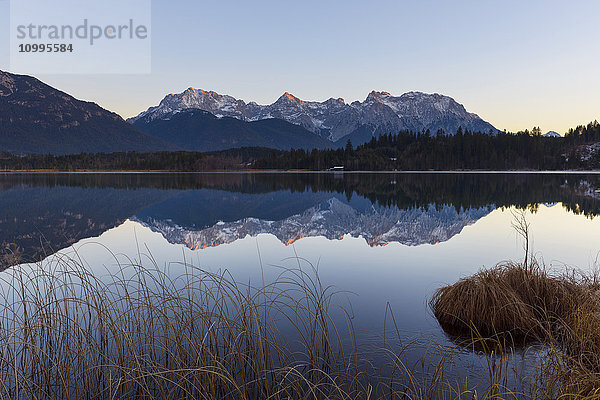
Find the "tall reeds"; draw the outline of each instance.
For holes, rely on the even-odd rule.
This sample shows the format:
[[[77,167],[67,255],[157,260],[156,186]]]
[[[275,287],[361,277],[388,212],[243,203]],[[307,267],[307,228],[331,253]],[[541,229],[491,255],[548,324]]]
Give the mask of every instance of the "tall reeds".
[[[285,271],[276,282],[259,287],[238,284],[226,272],[214,274],[189,265],[147,269],[135,264],[118,267],[114,273],[101,277],[94,276],[78,260],[58,257],[51,263],[18,266],[2,273],[0,311],[0,398],[204,398],[208,399],[303,398],[347,398],[355,390],[361,393],[363,385],[360,378],[348,373],[338,331],[332,325],[328,315],[329,289],[323,288],[317,278],[301,269]],[[283,324],[293,328],[284,334],[277,329]]]
[[[384,338],[382,345],[366,356],[360,352],[350,316],[342,324],[332,316],[331,307],[336,304],[336,289],[322,284],[316,272],[309,266],[283,270],[273,282],[263,282],[259,285],[240,284],[226,271],[213,273],[185,263],[145,267],[136,262],[118,265],[101,274],[86,267],[85,262],[59,254],[42,263],[20,265],[0,273],[0,399],[28,398],[45,399],[186,399],[486,399],[523,398],[525,393],[510,388],[506,376],[510,366],[509,348],[498,346],[486,350],[482,367],[488,376],[477,383],[462,381],[454,374],[462,348],[426,341],[404,344],[390,307],[384,321],[397,333],[395,339]],[[531,276],[537,269],[528,269],[525,276],[513,267],[503,266],[481,274],[461,290],[438,292],[454,293],[456,300],[466,292],[479,299],[464,303],[470,311],[455,309],[451,321],[471,321],[467,327],[489,319],[488,331],[517,322],[522,323],[519,332],[543,332],[542,316],[562,313],[564,309],[550,294],[556,293],[555,283],[542,282]],[[600,334],[586,330],[597,320],[585,307],[595,310],[597,305],[588,297],[589,301],[570,314],[572,322],[564,324],[561,347],[574,349],[572,353],[562,351],[553,364],[545,364],[546,370],[556,369],[539,398],[549,393],[594,393],[597,358],[584,352],[600,343]],[[483,319],[473,320],[483,301],[491,301],[500,312],[503,299],[510,301],[536,304],[518,312],[526,316],[497,318],[489,309]],[[496,283],[502,276],[506,287],[515,286],[512,296],[486,293],[478,285]],[[567,358],[578,361],[578,368],[589,374],[586,385],[566,372]],[[384,361],[386,374],[370,363],[375,352]],[[562,295],[572,296],[577,284],[570,280]],[[415,347],[423,353],[416,360],[409,354]]]
[[[322,284],[316,271],[308,264],[298,263],[298,267],[282,270],[275,280],[254,285],[238,283],[227,271],[213,273],[185,263],[145,267],[134,261],[118,264],[102,272],[88,268],[86,261],[57,254],[40,263],[18,265],[0,273],[0,399],[343,399],[410,398],[415,399],[462,398],[466,392],[462,386],[446,380],[446,369],[458,352],[454,348],[429,342],[421,357],[416,361],[407,355],[408,346],[397,345],[398,337],[364,356],[360,354],[351,318],[339,319],[345,312],[336,312],[336,324],[330,310],[336,303],[336,289]],[[379,375],[382,367],[370,365],[373,353],[378,353],[390,375]]]

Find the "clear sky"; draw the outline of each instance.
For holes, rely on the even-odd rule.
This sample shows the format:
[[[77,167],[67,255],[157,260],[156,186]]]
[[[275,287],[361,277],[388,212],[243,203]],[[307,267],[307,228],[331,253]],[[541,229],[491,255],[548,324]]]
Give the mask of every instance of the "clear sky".
[[[229,1],[153,0],[152,5],[152,74],[141,75],[38,75],[47,83],[82,99],[93,101],[128,118],[159,102],[168,93],[181,91],[190,86],[210,90],[263,104],[272,103],[286,90],[305,100],[325,100],[330,97],[343,97],[348,102],[364,99],[371,90],[384,90],[396,95],[412,90],[449,95],[498,128],[514,131],[540,125],[543,131],[554,130],[563,133],[571,127],[600,118],[600,1],[511,0],[505,1],[413,1],[319,0],[287,1],[279,0]],[[0,0],[0,40],[0,69],[8,70],[8,0]]]

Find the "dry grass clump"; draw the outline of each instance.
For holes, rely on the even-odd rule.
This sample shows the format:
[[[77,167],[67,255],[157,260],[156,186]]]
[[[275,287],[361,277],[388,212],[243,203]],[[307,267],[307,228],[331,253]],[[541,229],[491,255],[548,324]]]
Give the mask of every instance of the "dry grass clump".
[[[532,308],[520,298],[519,294],[506,281],[503,267],[487,270],[483,270],[471,277],[461,279],[457,283],[436,290],[431,301],[431,305],[435,316],[443,327],[457,333],[469,334],[474,330],[483,336],[490,336],[503,332],[525,335],[538,330],[539,325]]]
[[[457,332],[466,337],[475,337],[480,340],[492,337],[496,338],[509,334],[512,338],[519,336],[544,343],[548,346],[546,356],[540,365],[543,398],[587,399],[600,398],[600,287],[597,277],[574,272],[561,275],[551,275],[534,260],[529,265],[506,263],[487,270],[483,270],[470,277],[462,279],[455,284],[437,289],[431,301],[431,306],[441,326],[448,331]]]
[[[518,297],[524,303],[531,308],[537,319],[546,325],[547,319],[561,318],[571,312],[577,299],[582,295],[582,287],[575,282],[573,277],[561,276],[553,276],[534,259],[527,268],[519,264],[509,263],[498,266],[498,273],[500,278]]]
[[[440,288],[435,292],[430,303],[434,313],[443,328],[469,335],[473,330],[483,336],[491,336],[499,334],[507,334],[533,339],[540,339],[551,329],[558,327],[576,308],[580,300],[588,297],[589,288],[574,281],[572,277],[551,275],[534,260],[527,268],[521,264],[511,263],[500,264],[493,268],[481,271],[470,277],[464,278],[452,285]]]

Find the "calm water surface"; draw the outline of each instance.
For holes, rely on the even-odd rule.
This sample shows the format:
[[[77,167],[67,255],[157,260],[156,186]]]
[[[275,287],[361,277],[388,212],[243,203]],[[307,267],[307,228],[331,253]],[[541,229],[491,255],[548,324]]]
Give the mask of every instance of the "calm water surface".
[[[434,289],[504,260],[522,260],[523,245],[511,226],[514,210],[525,207],[531,227],[533,252],[550,268],[563,269],[568,265],[587,270],[595,268],[600,244],[600,175],[582,174],[8,174],[0,176],[0,235],[3,270],[23,262],[50,262],[57,254],[80,258],[99,275],[131,260],[164,266],[190,262],[212,272],[227,270],[239,281],[255,284],[276,279],[282,268],[301,268],[306,271],[317,270],[322,283],[339,289],[335,302],[349,314],[364,356],[379,369],[377,351],[385,337],[399,346],[415,341],[409,352],[409,361],[421,357],[432,342],[445,347],[454,345],[438,325],[427,304]],[[480,366],[483,357],[464,351],[457,357],[452,374],[476,380],[485,375]],[[511,366],[513,384],[536,367],[537,350],[515,352]],[[400,332],[391,334],[390,309]],[[343,313],[335,306],[332,313],[344,322]]]

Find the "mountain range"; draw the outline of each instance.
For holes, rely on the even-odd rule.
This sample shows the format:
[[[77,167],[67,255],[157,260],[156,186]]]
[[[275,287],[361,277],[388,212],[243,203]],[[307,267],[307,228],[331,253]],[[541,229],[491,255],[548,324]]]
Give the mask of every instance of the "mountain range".
[[[95,103],[79,100],[32,77],[0,71],[0,151],[21,154],[41,153],[62,154],[134,151],[147,152],[170,150],[208,151],[250,146],[257,146],[285,150],[296,148],[306,149],[342,147],[349,139],[355,145],[368,141],[374,136],[404,130],[455,133],[458,128],[493,133],[497,130],[448,96],[413,92],[396,97],[386,92],[372,91],[363,102],[356,101],[348,105],[342,98],[331,98],[323,102],[304,101],[286,92],[273,104],[261,105],[214,92],[190,88],[179,94],[169,94],[159,104],[126,121],[117,114],[104,109]]]
[[[387,92],[372,91],[363,102],[355,101],[348,105],[342,98],[331,98],[323,102],[304,101],[287,92],[270,105],[260,105],[254,102],[247,103],[231,96],[193,88],[189,88],[181,93],[168,95],[157,105],[127,120],[142,130],[148,131],[159,120],[173,121],[173,116],[186,110],[195,109],[206,111],[219,118],[229,117],[248,122],[276,119],[280,119],[301,127],[333,143],[344,144],[347,139],[354,139],[353,143],[358,144],[369,140],[374,135],[410,130],[419,132],[429,130],[433,135],[440,130],[453,135],[459,127],[473,131],[497,133],[495,128],[475,114],[467,111],[464,106],[447,96],[417,92],[410,92],[397,97]]]

